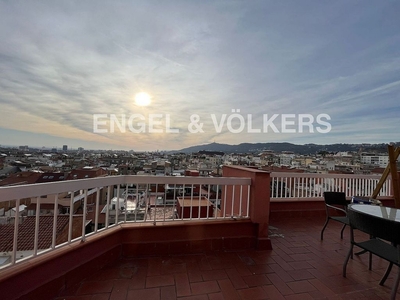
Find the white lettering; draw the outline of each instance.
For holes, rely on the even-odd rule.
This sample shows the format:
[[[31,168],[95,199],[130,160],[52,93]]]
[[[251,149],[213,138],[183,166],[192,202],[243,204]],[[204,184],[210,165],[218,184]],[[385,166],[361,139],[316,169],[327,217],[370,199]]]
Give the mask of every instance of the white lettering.
[[[222,132],[222,128],[223,126],[227,115],[225,114],[223,114],[219,123],[218,125],[217,122],[215,114],[212,114],[211,116],[215,129],[217,133],[221,133]]]
[[[326,129],[322,129],[318,126],[317,125],[316,130],[320,133],[327,133],[331,131],[331,127],[332,127],[330,123],[328,122],[323,121],[320,119],[325,118],[327,120],[331,120],[331,117],[327,114],[320,114],[317,116],[317,120],[316,120],[318,124],[326,126]]]
[[[245,122],[246,124],[244,117],[241,115],[236,113],[230,115],[227,120],[227,126],[228,130],[232,133],[238,133],[242,132],[245,127]],[[240,124],[238,128],[237,129],[233,128],[232,124],[232,120],[234,119],[236,118],[239,120]]]
[[[93,114],[93,132],[96,133],[107,133],[108,131],[109,130],[102,128],[104,129],[99,129],[99,125],[106,125],[107,123],[107,121],[106,120],[102,121],[99,120],[99,118],[107,118],[108,115],[106,114]]]
[[[304,126],[308,126],[309,130],[310,133],[314,133],[314,126],[313,128],[314,117],[310,114],[299,114],[299,122],[298,127],[299,133],[301,133],[303,132],[303,128]],[[307,119],[308,121],[304,120]]]
[[[171,129],[170,126],[171,128],[170,115],[168,114],[166,114],[166,132],[169,133],[179,133],[179,129]]]
[[[263,117],[263,132],[266,133],[268,132],[268,127],[270,126],[272,130],[276,133],[279,133],[279,131],[275,125],[274,126],[273,121],[280,115],[278,114],[274,114],[269,120],[268,118],[268,114],[264,114]]]
[[[247,115],[248,121],[248,133],[260,133],[261,131],[261,129],[259,128],[252,128],[252,115],[250,114]]]
[[[145,116],[144,116],[141,114],[132,114],[128,120],[128,126],[130,131],[134,133],[144,133],[146,130],[146,123],[144,122],[138,122],[137,125],[141,126],[137,129],[133,127],[133,120],[136,118],[140,119],[141,121],[145,121]]]
[[[154,126],[161,125],[163,125],[162,124],[161,120],[156,120],[154,119],[158,118],[162,119],[163,115],[161,114],[149,114],[149,133],[161,133],[164,131],[161,129],[154,128]]]
[[[110,117],[110,133],[114,133],[115,131],[115,123],[119,129],[121,133],[125,133],[126,131],[126,125],[125,114],[122,114],[121,117],[121,124],[115,114],[111,114]]]
[[[287,126],[295,125],[295,121],[294,120],[292,121],[286,119],[289,118],[295,118],[295,114],[282,114],[281,119],[281,132],[284,133],[296,133],[296,129],[292,128],[287,128]]]

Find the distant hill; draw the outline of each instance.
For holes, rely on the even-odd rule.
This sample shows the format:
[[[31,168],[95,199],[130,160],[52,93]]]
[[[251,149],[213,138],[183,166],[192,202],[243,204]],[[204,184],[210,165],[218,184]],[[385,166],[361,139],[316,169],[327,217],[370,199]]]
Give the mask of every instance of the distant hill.
[[[335,144],[323,145],[311,144],[299,145],[286,142],[282,143],[242,143],[237,145],[233,145],[216,143],[212,143],[204,145],[193,146],[179,150],[178,152],[189,153],[196,153],[200,151],[217,151],[227,153],[256,153],[267,150],[271,150],[275,152],[289,151],[297,154],[301,154],[305,155],[318,153],[323,151],[328,152],[362,151],[365,152],[378,152],[387,153],[387,144],[384,143],[380,144]],[[396,142],[394,146],[400,146],[400,142]]]

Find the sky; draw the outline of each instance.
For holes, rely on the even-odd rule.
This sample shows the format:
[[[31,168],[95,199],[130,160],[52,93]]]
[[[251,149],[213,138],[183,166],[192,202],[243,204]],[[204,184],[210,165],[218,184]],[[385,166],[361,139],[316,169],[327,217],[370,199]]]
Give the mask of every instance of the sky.
[[[400,142],[400,1],[263,1],[200,1],[196,0],[144,1],[38,1],[0,0],[0,145],[61,148],[116,149],[141,151],[172,150],[213,142],[232,144],[266,142],[289,142],[297,144],[370,143]],[[134,101],[137,93],[147,93],[152,103],[141,107]]]

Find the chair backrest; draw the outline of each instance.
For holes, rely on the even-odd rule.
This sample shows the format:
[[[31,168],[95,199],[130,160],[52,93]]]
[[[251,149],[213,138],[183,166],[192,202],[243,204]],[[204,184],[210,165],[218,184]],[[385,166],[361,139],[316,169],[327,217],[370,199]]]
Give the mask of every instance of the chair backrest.
[[[333,205],[341,205],[345,206],[348,204],[346,200],[346,196],[344,192],[324,192],[324,200],[326,204]]]
[[[392,242],[396,244],[400,244],[400,222],[396,222],[392,220],[386,219],[363,213],[350,209],[348,211],[347,215],[349,219],[350,226],[356,229],[358,229],[372,236],[386,240]]]

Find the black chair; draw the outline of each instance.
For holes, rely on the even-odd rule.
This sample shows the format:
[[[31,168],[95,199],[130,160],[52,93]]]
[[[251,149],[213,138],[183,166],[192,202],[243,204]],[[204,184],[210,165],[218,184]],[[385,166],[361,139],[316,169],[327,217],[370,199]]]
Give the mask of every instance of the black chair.
[[[325,223],[321,232],[321,240],[323,240],[323,234],[326,227],[328,223],[331,219],[339,222],[343,224],[341,231],[341,239],[343,239],[343,232],[346,225],[349,225],[349,220],[347,216],[347,206],[350,202],[346,200],[346,195],[342,192],[324,192],[324,197],[326,212],[326,219]],[[341,216],[333,215],[333,212],[340,212]]]
[[[383,286],[393,266],[394,265],[398,266],[398,272],[394,281],[391,293],[391,299],[395,299],[400,279],[400,222],[395,222],[395,221],[374,216],[355,211],[350,208],[347,215],[348,215],[350,228],[350,237],[351,245],[343,266],[343,277],[346,277],[346,272],[347,264],[353,252],[354,245],[359,247],[370,253],[378,256],[388,261],[389,263],[388,267],[379,284]],[[360,242],[354,240],[354,229],[360,230],[368,234],[373,237]]]

